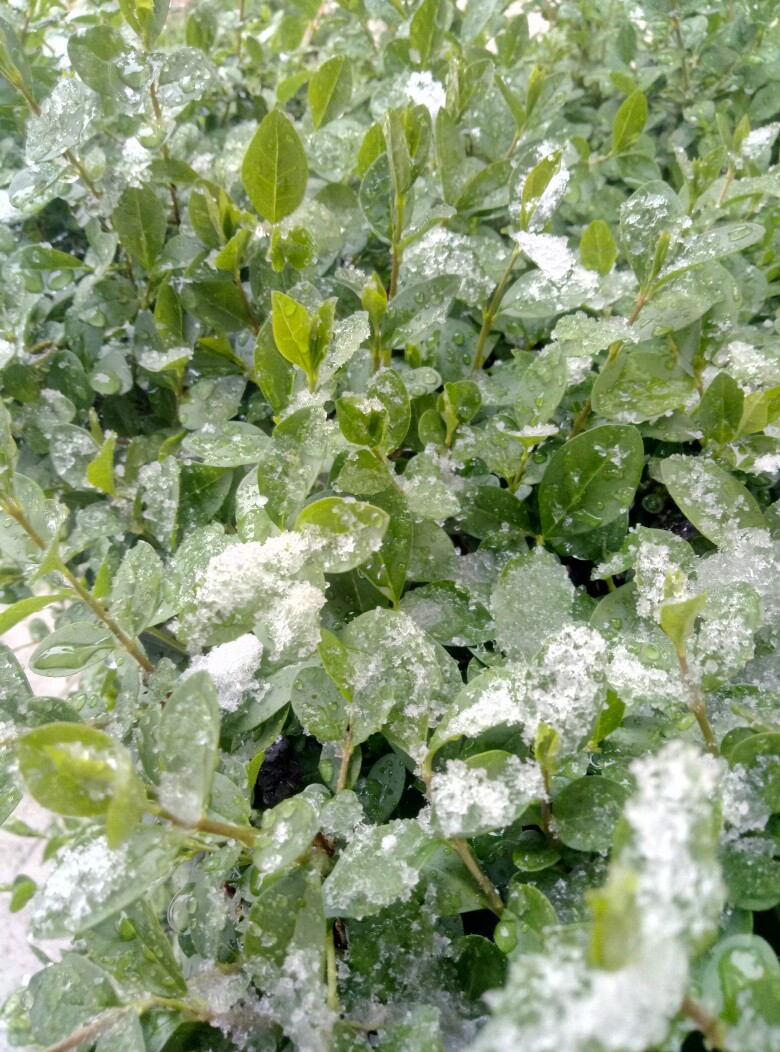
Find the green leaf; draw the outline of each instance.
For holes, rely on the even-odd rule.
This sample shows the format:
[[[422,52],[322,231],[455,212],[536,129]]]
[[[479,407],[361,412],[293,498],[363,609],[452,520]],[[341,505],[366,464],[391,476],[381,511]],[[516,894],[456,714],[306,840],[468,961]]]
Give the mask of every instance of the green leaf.
[[[372,398],[347,392],[336,401],[337,418],[342,435],[350,443],[375,449],[381,449],[386,446],[385,437],[388,421],[388,413],[383,403],[378,398]]]
[[[647,121],[648,109],[647,99],[643,92],[637,89],[626,98],[617,111],[614,118],[612,128],[612,153],[617,154],[627,151],[640,137]]]
[[[37,938],[60,938],[81,934],[149,893],[150,889],[170,875],[184,838],[180,832],[158,825],[142,825],[135,829],[121,846],[112,851],[104,836],[89,836],[69,846],[60,853],[46,884],[36,895],[32,903],[31,926]]]
[[[114,481],[114,453],[117,436],[114,432],[108,432],[97,456],[86,467],[86,478],[89,483],[102,492],[112,496],[115,492]]]
[[[392,369],[383,369],[372,379],[367,388],[367,399],[377,399],[385,409],[386,424],[378,447],[385,453],[390,453],[402,445],[411,424],[411,408],[408,393],[399,373]]]
[[[27,789],[38,803],[56,813],[84,817],[109,814],[113,804],[132,811],[136,822],[140,816],[144,794],[130,755],[123,746],[101,731],[73,723],[52,723],[31,731],[19,738],[16,746],[20,772]]]
[[[171,0],[120,0],[119,7],[126,21],[141,38],[146,52],[151,49],[164,28]]]
[[[264,876],[279,872],[291,865],[310,848],[319,827],[317,816],[310,803],[301,795],[283,801],[274,808],[264,812],[256,847],[253,853],[253,862],[259,873]]]
[[[569,539],[608,524],[625,512],[632,503],[643,469],[643,444],[639,433],[635,427],[606,425],[592,429],[566,443],[553,455],[539,488],[539,506],[543,534],[555,548],[565,550]]]
[[[695,382],[690,373],[666,353],[627,349],[605,365],[594,383],[591,397],[594,411],[606,419],[636,424],[655,419],[685,406],[695,391]]]
[[[182,449],[200,458],[205,464],[216,467],[233,467],[256,464],[268,453],[271,443],[267,434],[256,426],[242,421],[231,421],[227,423],[206,425],[202,431],[188,434],[182,442]]]
[[[351,841],[324,882],[323,893],[327,915],[353,917],[359,919],[375,914],[400,899],[407,899],[417,883],[422,866],[439,846],[439,841],[423,829],[416,820],[396,820],[385,825],[368,827]]]
[[[119,922],[112,918],[103,921],[86,932],[84,938],[88,957],[112,976],[123,988],[142,994],[153,993],[163,997],[171,997],[186,992],[186,985],[168,939],[150,904],[145,899],[124,907]]]
[[[403,197],[409,190],[413,181],[412,166],[409,145],[401,111],[397,109],[390,109],[385,117],[384,132],[387,145],[387,156],[394,193],[397,199]]]
[[[575,592],[567,573],[556,557],[538,546],[533,552],[510,559],[504,567],[492,593],[490,607],[495,623],[495,642],[510,660],[530,659],[545,640],[571,621]]]
[[[118,29],[108,25],[96,25],[70,36],[68,40],[68,56],[73,67],[85,84],[103,96],[114,97],[128,103],[134,101],[144,85],[146,66],[140,53],[126,42]]]
[[[748,777],[760,794],[770,812],[774,814],[780,812],[780,765],[777,760],[780,755],[780,732],[765,732],[747,737],[737,744],[727,758],[731,767],[738,766],[745,768],[748,773]]]
[[[322,546],[317,552],[317,558],[324,572],[337,573],[354,569],[367,559],[379,548],[389,523],[389,515],[381,509],[366,503],[345,498],[328,497],[307,505],[296,518],[295,529],[299,531],[310,531],[312,536],[322,541]]]
[[[609,850],[615,828],[628,794],[623,785],[604,777],[585,777],[573,781],[554,797],[552,804],[555,834],[562,843],[575,850],[601,852]]]
[[[34,651],[29,660],[31,670],[41,676],[69,676],[76,672],[105,659],[106,655],[114,650],[116,645],[114,638],[103,625],[97,625],[91,622],[72,622],[49,634]]]
[[[617,258],[617,247],[609,226],[602,219],[595,219],[584,230],[580,244],[580,252],[583,265],[586,269],[595,271],[602,275],[609,274]]]
[[[409,30],[409,42],[413,61],[418,65],[425,68],[428,64],[440,32],[439,24],[440,12],[442,5],[441,0],[423,0],[411,20]]]
[[[678,196],[669,185],[657,179],[647,183],[638,190],[620,207],[620,233],[624,252],[642,286],[651,272],[655,251],[662,235],[679,231],[684,221],[684,209]]]
[[[0,613],[0,636],[4,634],[25,619],[52,604],[69,596],[69,592],[58,592],[49,595],[31,596],[18,601],[7,608]]]
[[[111,611],[119,623],[132,636],[137,635],[152,623],[159,603],[163,578],[163,568],[161,560],[153,548],[144,541],[139,541],[125,556],[114,580],[111,595]]]
[[[314,127],[318,129],[343,113],[348,107],[352,93],[352,72],[350,62],[346,55],[337,55],[325,62],[310,79],[308,89],[308,96]]]
[[[379,548],[359,569],[360,575],[370,581],[376,589],[397,607],[402,595],[406,581],[414,532],[413,519],[407,503],[394,487],[388,488],[383,486],[381,491],[373,495],[373,503],[388,513],[389,523]],[[385,484],[388,477],[385,470]]]
[[[220,723],[219,706],[214,686],[208,672],[196,672],[182,680],[166,702],[158,725],[159,775],[158,797],[162,808],[184,824],[195,824],[201,817],[210,793],[216,765]]]
[[[720,372],[709,385],[702,396],[695,414],[707,440],[722,445],[732,440],[739,433],[745,399],[742,389],[727,372]]]
[[[274,109],[264,117],[248,148],[243,161],[241,172],[243,185],[253,205],[260,215],[272,223],[276,223],[295,211],[303,201],[308,179],[308,165],[306,155],[298,135],[289,119],[281,110]]]
[[[736,529],[766,526],[766,521],[758,503],[742,483],[718,465],[693,456],[675,455],[662,460],[658,468],[659,475],[677,505],[686,517],[705,537],[719,545],[727,544]]]
[[[349,714],[345,706],[345,699],[334,682],[322,667],[311,666],[302,669],[294,681],[290,700],[294,712],[306,732],[321,741],[341,741],[345,739],[349,721]]]
[[[466,761],[450,760],[443,772],[435,772],[429,786],[434,827],[445,837],[471,837],[511,825],[519,818],[530,804],[544,794],[542,776],[536,764],[500,750],[494,750],[469,757]]]
[[[122,193],[111,217],[112,224],[123,247],[133,260],[148,270],[152,268],[161,254],[165,241],[167,226],[165,210],[159,198],[151,187],[145,185],[141,187],[128,187]]]
[[[401,602],[401,609],[406,613],[435,640],[445,646],[476,646],[493,638],[495,630],[488,610],[471,595],[451,582],[445,581],[419,587],[408,593]]]
[[[660,609],[660,624],[662,629],[671,640],[678,655],[685,655],[686,649],[686,642],[693,630],[696,620],[704,611],[707,601],[707,592],[703,592],[698,595],[686,600],[674,602],[672,601],[664,602]]]
[[[28,988],[30,1003],[29,1012],[32,1034],[36,1043],[47,1046],[65,1039],[73,1032],[107,1009],[118,1005],[119,1001],[106,975],[96,966],[78,954],[68,952],[63,960],[40,971],[31,978]]]
[[[518,387],[514,409],[518,427],[529,431],[532,438],[534,428],[547,423],[555,412],[565,393],[567,381],[567,371],[566,360],[557,345],[553,344],[538,353],[523,374]]]
[[[24,246],[19,255],[20,261],[23,267],[30,270],[46,272],[56,270],[70,270],[91,269],[85,262],[72,255],[50,247],[39,245]]]
[[[545,157],[534,166],[524,180],[521,196],[520,224],[521,230],[527,230],[545,192],[560,169],[561,165],[561,154],[559,150]]]
[[[466,148],[457,123],[446,108],[441,108],[437,114],[435,126],[435,145],[437,165],[442,184],[444,200],[449,204],[454,206],[463,186],[466,176]]]
[[[273,334],[277,349],[284,358],[301,369],[308,375],[311,368],[309,345],[311,326],[311,319],[309,313],[304,306],[282,292],[272,292],[272,318]]]

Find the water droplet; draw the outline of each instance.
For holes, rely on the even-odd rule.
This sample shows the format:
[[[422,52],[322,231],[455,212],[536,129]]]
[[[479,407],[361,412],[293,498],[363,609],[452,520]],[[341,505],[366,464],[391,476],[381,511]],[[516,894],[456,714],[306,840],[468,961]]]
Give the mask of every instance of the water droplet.
[[[642,498],[642,507],[647,511],[653,513],[659,512],[663,507],[665,502],[663,497],[657,493],[649,493]]]
[[[461,333],[456,333],[453,338],[454,343],[458,346],[462,346],[465,342],[465,336]]]
[[[189,889],[183,889],[177,893],[171,901],[168,908],[167,915],[168,922],[173,930],[180,932],[186,932],[190,925],[190,920],[188,908],[188,903],[191,897]]]

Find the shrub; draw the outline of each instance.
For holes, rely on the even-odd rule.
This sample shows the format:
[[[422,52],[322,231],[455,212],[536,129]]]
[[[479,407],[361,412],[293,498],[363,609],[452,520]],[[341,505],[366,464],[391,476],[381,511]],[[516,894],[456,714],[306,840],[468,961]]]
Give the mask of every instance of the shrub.
[[[31,0],[6,6],[0,24],[2,401],[0,440],[2,631],[47,609],[28,667],[42,677],[79,677],[66,695],[34,696],[13,652],[1,652],[0,810],[8,828],[25,791],[52,813],[50,879],[40,888],[22,874],[9,887],[11,909],[27,908],[34,937],[72,939],[3,1009],[11,1044],[131,1052],[199,1049],[598,1052],[780,1050],[780,973],[770,942],[780,890],[779,637],[780,324],[778,320],[778,3],[584,0],[508,6],[504,0],[369,0],[197,3],[169,12],[167,0]]]

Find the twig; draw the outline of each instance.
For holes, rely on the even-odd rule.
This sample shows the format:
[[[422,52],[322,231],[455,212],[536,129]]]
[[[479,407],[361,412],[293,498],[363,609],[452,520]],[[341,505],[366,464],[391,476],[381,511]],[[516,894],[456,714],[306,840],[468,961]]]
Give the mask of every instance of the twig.
[[[713,1017],[697,1002],[686,995],[680,1008],[693,1022],[706,1041],[708,1048],[714,1051],[722,1048],[725,1040],[725,1030],[721,1021]]]
[[[351,758],[353,753],[352,740],[352,727],[350,723],[346,739],[342,744],[342,756],[336,789],[337,793],[343,791],[346,786]]]
[[[79,597],[108,629],[126,651],[132,656],[145,672],[149,674],[154,671],[154,667],[139,648],[137,641],[129,636],[106,610],[100,601],[95,598],[58,556],[54,567],[67,581]],[[23,511],[15,501],[6,497],[0,497],[0,506],[24,531],[40,551],[47,552],[48,546],[27,519]]]
[[[474,355],[471,364],[470,373],[473,374],[482,368],[485,345],[493,323],[498,313],[510,276],[520,254],[520,249],[518,245],[513,251],[503,274],[495,290],[488,308],[483,313],[483,321]]]
[[[455,851],[464,863],[483,893],[489,908],[496,916],[501,917],[505,908],[503,901],[492,883],[479,865],[467,841],[461,838],[451,838],[446,841],[451,848]]]
[[[575,419],[572,427],[571,436],[573,438],[580,434],[584,428],[592,409],[592,401],[589,397]],[[633,326],[641,311],[649,298],[641,292],[637,297],[630,315],[627,321],[628,326]],[[609,365],[618,355],[623,345],[624,340],[617,340],[610,346],[605,366]]]

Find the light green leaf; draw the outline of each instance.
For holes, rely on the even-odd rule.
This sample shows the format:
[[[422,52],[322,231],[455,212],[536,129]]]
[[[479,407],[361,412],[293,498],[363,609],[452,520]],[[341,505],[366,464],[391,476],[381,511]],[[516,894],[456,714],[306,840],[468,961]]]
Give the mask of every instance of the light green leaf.
[[[272,293],[272,322],[274,339],[279,352],[284,358],[300,368],[308,375],[311,365],[309,342],[311,327],[311,321],[309,313],[304,306],[285,294],[277,291]]]
[[[117,436],[114,432],[108,432],[97,456],[86,467],[86,478],[89,483],[102,492],[112,496],[115,492],[114,481],[114,467],[113,462]]]
[[[416,820],[396,820],[386,825],[369,827],[353,838],[324,882],[323,893],[327,915],[352,917],[358,919],[375,914],[398,900],[407,900],[417,884],[422,866],[438,847],[441,842],[424,830]]]
[[[143,825],[137,828],[120,847],[112,850],[103,836],[90,836],[71,845],[60,853],[46,884],[36,895],[32,902],[31,927],[38,938],[61,938],[82,933],[144,896],[158,883],[166,878],[172,870],[183,841],[181,833],[167,826]]]
[[[440,32],[439,24],[440,10],[442,6],[441,0],[424,0],[417,9],[410,23],[409,34],[409,42],[413,60],[418,65],[424,67],[428,65],[431,55]]]
[[[296,210],[304,199],[308,176],[308,165],[305,152],[297,133],[291,122],[281,110],[273,109],[262,121],[246,152],[241,169],[243,185],[255,209],[271,223],[276,223]]]
[[[16,602],[0,613],[0,636],[3,635],[26,618],[36,613],[50,605],[69,596],[69,592],[58,592],[49,595],[31,596]]]
[[[566,570],[555,556],[538,546],[533,552],[510,559],[504,567],[491,596],[490,607],[496,626],[496,643],[510,660],[531,659],[545,639],[557,633],[563,626],[571,621],[575,592]]]
[[[68,1038],[71,1033],[107,1009],[118,1005],[119,1001],[106,975],[96,966],[78,954],[68,952],[61,961],[42,970],[31,978],[28,988],[30,1001],[29,1016],[35,1043],[47,1046]]]
[[[732,440],[739,433],[745,401],[744,393],[735,380],[727,372],[720,372],[707,387],[695,412],[695,417],[702,429],[706,439],[721,445]]]
[[[602,219],[595,219],[584,230],[580,244],[580,252],[583,265],[586,269],[595,271],[602,275],[608,274],[614,265],[617,255],[617,247],[609,226]]]
[[[186,987],[181,972],[168,939],[149,901],[141,900],[124,908],[119,923],[113,918],[105,920],[87,931],[84,936],[88,957],[105,970],[124,988],[142,994],[152,992],[164,997],[185,993]]]
[[[264,812],[256,847],[253,853],[253,864],[262,876],[280,872],[289,867],[310,848],[319,826],[316,811],[304,797],[300,795],[283,801],[275,807]]]
[[[308,96],[314,127],[318,129],[343,113],[349,104],[352,93],[352,74],[350,62],[346,55],[337,55],[325,62],[310,79],[308,89]]]
[[[85,817],[110,814],[112,808],[120,807],[131,813],[131,825],[139,820],[145,793],[136,773],[132,757],[120,743],[99,730],[74,723],[52,723],[31,731],[19,738],[16,746],[20,772],[27,789],[37,802],[55,813]],[[113,837],[109,830],[109,841],[115,847],[123,837]]]
[[[685,406],[695,391],[695,379],[668,354],[628,349],[605,365],[594,383],[591,396],[594,411],[606,419],[635,424],[660,417]]]
[[[147,270],[151,269],[161,254],[165,241],[167,222],[165,210],[158,196],[151,187],[145,185],[141,187],[129,187],[124,190],[112,214],[112,224],[123,247],[134,261],[138,263]]]
[[[216,766],[220,724],[219,707],[216,691],[208,672],[194,672],[181,682],[166,701],[158,726],[159,774],[158,798],[162,807],[179,821],[186,824],[194,824],[201,818],[205,804],[209,796]]]
[[[345,739],[349,720],[349,714],[345,706],[345,699],[336,685],[324,669],[318,666],[310,666],[302,669],[294,681],[290,700],[296,716],[307,733],[321,741],[341,741]]]
[[[114,580],[111,595],[111,610],[113,615],[131,636],[135,636],[151,624],[159,603],[163,577],[163,568],[161,560],[153,548],[146,542],[140,541],[125,555]]]
[[[163,30],[169,10],[170,0],[120,0],[119,7],[126,21],[141,38],[146,51],[150,50]]]
[[[344,572],[355,568],[371,556],[380,546],[389,522],[389,516],[385,511],[369,504],[346,498],[330,497],[314,502],[303,509],[296,520],[295,529],[299,531],[308,531],[322,543],[316,554],[323,571],[332,573]]]
[[[256,464],[267,454],[271,445],[271,441],[266,433],[254,425],[241,421],[230,421],[226,423],[207,425],[203,430],[191,433],[182,441],[182,446],[187,452],[200,458],[204,464],[216,467],[233,467]]]
[[[647,99],[643,92],[637,89],[626,98],[619,108],[613,121],[612,130],[612,154],[618,154],[624,152],[633,146],[642,133],[647,120],[648,108]]]
[[[677,505],[693,525],[706,537],[718,545],[727,544],[735,530],[753,527],[766,527],[766,521],[758,503],[744,485],[723,468],[700,457],[674,455],[663,460],[658,467],[659,476]]]
[[[102,660],[115,649],[116,642],[106,627],[89,622],[72,622],[51,633],[36,648],[30,658],[29,664],[32,671],[39,675],[53,677],[70,675]]]

